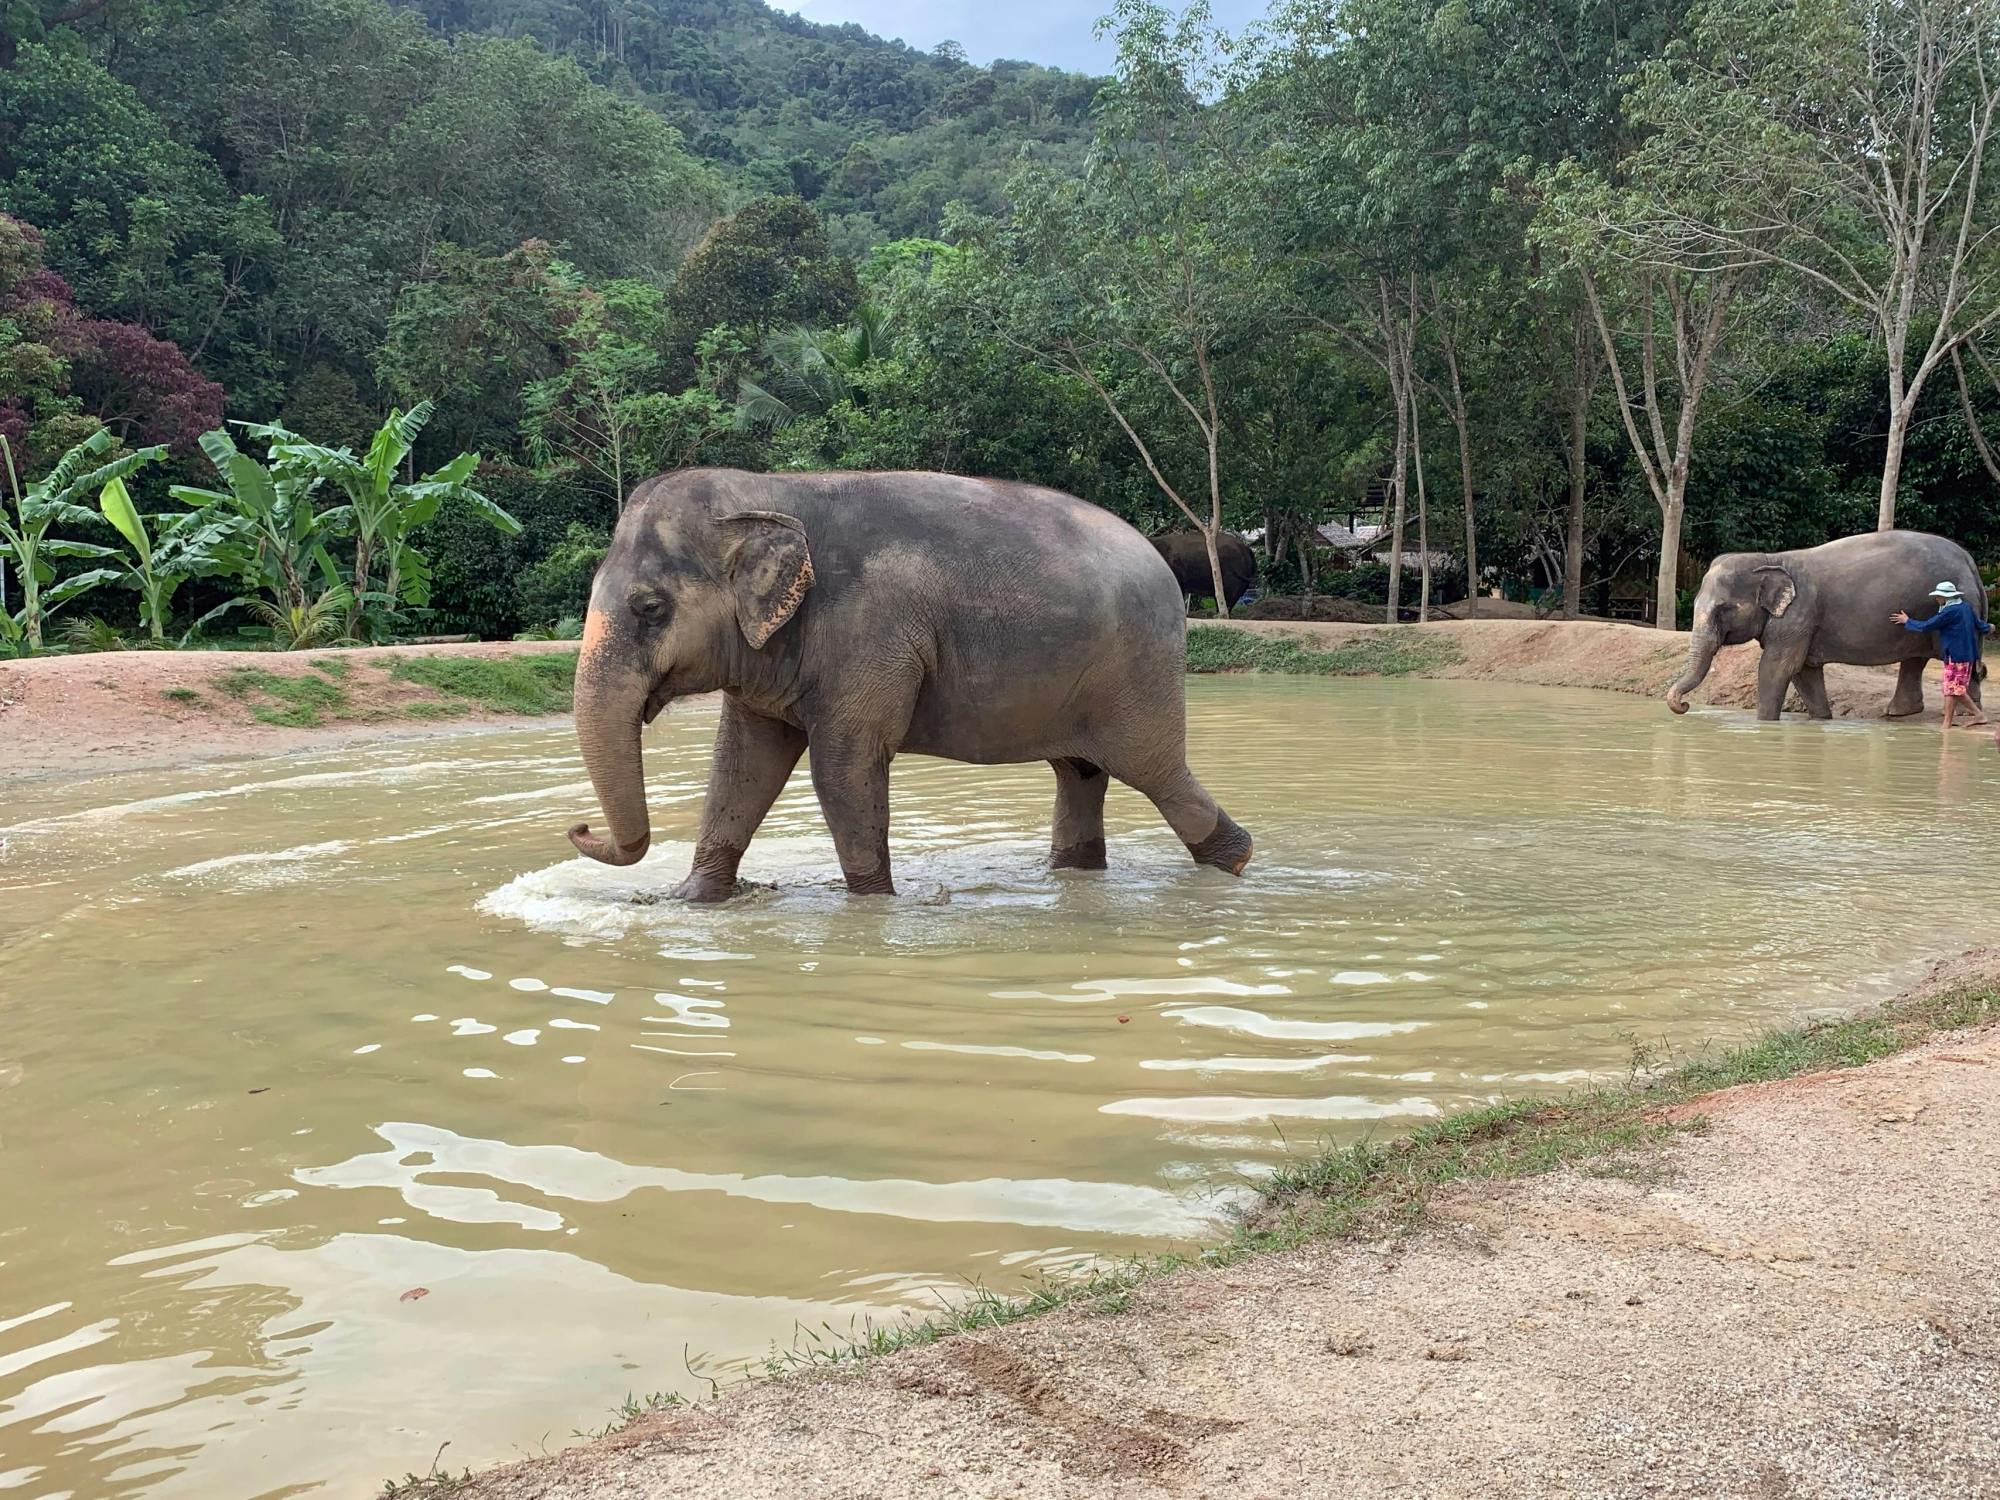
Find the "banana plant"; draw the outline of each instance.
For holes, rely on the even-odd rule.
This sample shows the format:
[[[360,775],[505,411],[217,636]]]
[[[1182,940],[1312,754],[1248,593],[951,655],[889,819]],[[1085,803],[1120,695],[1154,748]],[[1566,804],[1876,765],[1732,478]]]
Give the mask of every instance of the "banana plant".
[[[131,558],[120,557],[118,568],[98,570],[107,579],[119,581],[139,592],[141,620],[155,645],[164,644],[165,627],[175,593],[188,578],[218,574],[241,574],[251,559],[237,528],[228,521],[196,511],[147,518],[138,512],[122,479],[114,477],[100,491],[100,510],[132,548]],[[217,615],[219,610],[204,616],[204,621]],[[150,535],[147,520],[155,522]]]
[[[116,555],[115,548],[53,538],[48,533],[59,523],[77,524],[93,521],[96,515],[77,499],[166,455],[163,445],[140,449],[103,463],[97,463],[117,445],[111,432],[102,428],[69,450],[41,481],[23,488],[10,442],[0,435],[0,460],[4,460],[8,492],[0,497],[0,560],[11,561],[22,588],[23,606],[10,617],[6,637],[22,642],[30,653],[43,649],[45,620],[61,605],[118,575],[111,570],[94,569],[57,581],[51,558],[97,559]],[[11,516],[5,501],[12,499]]]
[[[435,407],[425,400],[406,411],[394,410],[372,439],[365,456],[357,458],[351,449],[316,445],[277,425],[245,425],[247,434],[269,441],[273,470],[328,482],[345,496],[346,504],[326,512],[323,520],[355,538],[354,563],[349,591],[348,636],[359,636],[361,611],[370,603],[381,603],[393,611],[400,603],[421,607],[429,601],[430,568],[412,538],[448,498],[463,502],[505,535],[519,535],[521,523],[470,484],[481,456],[462,453],[446,465],[408,483],[396,478]]]
[[[171,496],[224,528],[238,564],[237,573],[248,585],[268,591],[281,611],[304,611],[319,594],[339,584],[338,572],[326,545],[339,531],[329,512],[318,511],[313,500],[321,481],[309,473],[266,466],[239,450],[226,431],[204,433],[198,444],[227,487],[218,490],[185,485],[170,487]],[[310,587],[316,569],[322,582],[320,590]]]

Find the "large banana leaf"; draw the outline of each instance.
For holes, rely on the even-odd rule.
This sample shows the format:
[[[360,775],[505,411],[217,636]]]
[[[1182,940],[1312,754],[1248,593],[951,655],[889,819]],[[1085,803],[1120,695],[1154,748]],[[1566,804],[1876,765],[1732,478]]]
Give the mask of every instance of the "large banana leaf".
[[[160,445],[134,451],[80,475],[70,468],[65,483],[57,487],[55,480],[96,438],[108,435],[101,429],[93,437],[69,452],[45,480],[30,489],[29,497],[43,507],[69,506],[71,495],[97,490],[113,479],[119,479],[166,455],[167,449]],[[101,445],[95,452],[104,451]]]
[[[45,477],[27,489],[27,498],[40,499],[60,494],[71,488],[87,463],[111,449],[116,440],[108,429],[101,428],[68,451]]]
[[[97,558],[117,556],[117,549],[96,544],[54,539],[44,539],[37,550],[43,557]]]
[[[44,610],[51,610],[87,591],[107,582],[115,582],[122,576],[120,571],[111,569],[96,569],[70,577],[46,589],[41,596],[41,603]]]
[[[132,546],[143,567],[151,565],[153,554],[151,541],[123,480],[115,478],[105,484],[100,494],[100,507],[105,517]]]
[[[405,412],[394,411],[372,439],[366,461],[366,466],[372,486],[378,492],[386,490],[393,483],[396,472],[434,412],[434,404],[425,399]]]

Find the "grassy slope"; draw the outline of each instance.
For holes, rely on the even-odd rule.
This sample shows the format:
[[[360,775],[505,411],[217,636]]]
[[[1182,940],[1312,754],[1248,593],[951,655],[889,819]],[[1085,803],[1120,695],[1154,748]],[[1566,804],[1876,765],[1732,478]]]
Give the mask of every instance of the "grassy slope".
[[[303,671],[278,671],[263,667],[232,668],[215,678],[216,691],[248,708],[258,721],[288,728],[313,728],[333,723],[458,717],[478,711],[504,715],[543,716],[569,711],[577,654],[549,653],[511,657],[406,657],[393,662],[385,674],[392,696],[361,692],[349,660],[330,655],[309,660]],[[183,707],[217,706],[191,688],[167,689],[162,696]]]
[[[1260,636],[1225,626],[1192,626],[1187,631],[1187,671],[1192,674],[1263,672],[1293,675],[1401,676],[1433,672],[1456,664],[1464,655],[1458,643],[1446,637],[1426,635],[1371,634],[1340,643],[1330,649],[1318,649],[1308,638]]]

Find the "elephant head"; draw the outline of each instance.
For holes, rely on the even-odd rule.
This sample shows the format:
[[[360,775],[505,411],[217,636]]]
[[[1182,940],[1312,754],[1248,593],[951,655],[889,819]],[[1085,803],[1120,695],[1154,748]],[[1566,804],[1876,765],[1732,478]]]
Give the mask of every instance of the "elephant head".
[[[1798,587],[1792,572],[1768,554],[1730,554],[1717,559],[1707,572],[1695,601],[1692,640],[1686,672],[1669,690],[1666,702],[1675,715],[1687,712],[1686,695],[1702,684],[1720,647],[1761,639],[1769,621],[1783,617],[1796,601]]]
[[[585,765],[606,818],[608,837],[578,823],[567,835],[577,851],[607,864],[626,866],[641,860],[651,842],[641,752],[641,732],[673,698],[732,686],[746,668],[745,656],[765,652],[773,637],[797,612],[815,581],[811,555],[802,523],[790,515],[690,500],[682,489],[673,495],[635,496],[594,579],[575,683],[575,717]]]

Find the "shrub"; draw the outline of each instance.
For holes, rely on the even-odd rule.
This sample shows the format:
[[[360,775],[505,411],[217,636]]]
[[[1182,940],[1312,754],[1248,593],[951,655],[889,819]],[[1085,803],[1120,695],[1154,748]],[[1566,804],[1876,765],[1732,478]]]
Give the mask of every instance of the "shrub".
[[[608,551],[611,539],[608,533],[573,521],[562,539],[542,559],[522,571],[516,583],[517,613],[522,620],[536,627],[581,616],[586,612],[594,573]]]

